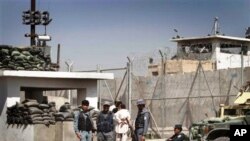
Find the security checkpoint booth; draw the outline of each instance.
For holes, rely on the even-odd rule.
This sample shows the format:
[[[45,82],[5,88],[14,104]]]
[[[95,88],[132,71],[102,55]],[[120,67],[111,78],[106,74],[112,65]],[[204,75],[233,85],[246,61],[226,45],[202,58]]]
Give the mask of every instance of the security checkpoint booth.
[[[80,105],[82,100],[85,99],[89,100],[90,106],[97,107],[98,103],[97,86],[97,81],[107,79],[113,79],[114,75],[111,73],[102,73],[68,72],[37,71],[27,71],[5,70],[1,70],[0,73],[0,119],[1,141],[10,141],[8,140],[17,141],[15,140],[22,141],[68,141],[77,140],[73,128],[73,122],[58,122],[54,125],[46,126],[41,124],[17,125],[9,125],[6,123],[7,117],[7,113],[6,115],[7,108],[13,105],[26,99],[34,99],[41,103],[45,99],[49,101],[52,99],[45,96],[45,92],[51,91],[62,90],[75,90],[76,94],[69,93],[68,100],[74,106]]]

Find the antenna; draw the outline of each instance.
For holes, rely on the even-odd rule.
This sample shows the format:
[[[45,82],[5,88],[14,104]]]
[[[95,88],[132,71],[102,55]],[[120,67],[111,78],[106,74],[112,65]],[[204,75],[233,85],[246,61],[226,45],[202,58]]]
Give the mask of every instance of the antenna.
[[[180,36],[178,34],[178,30],[176,29],[174,29],[174,31],[176,34],[176,38],[180,38]]]

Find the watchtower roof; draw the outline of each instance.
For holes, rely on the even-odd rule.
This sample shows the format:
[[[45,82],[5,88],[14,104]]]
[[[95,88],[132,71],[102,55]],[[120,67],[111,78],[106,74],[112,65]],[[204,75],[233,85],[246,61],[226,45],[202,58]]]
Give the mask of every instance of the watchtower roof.
[[[250,39],[246,38],[236,37],[231,36],[217,35],[210,35],[212,36],[198,37],[193,37],[183,38],[179,38],[171,39],[172,42],[181,42],[192,41],[205,40],[220,39],[230,40],[237,41],[246,42],[250,42]]]

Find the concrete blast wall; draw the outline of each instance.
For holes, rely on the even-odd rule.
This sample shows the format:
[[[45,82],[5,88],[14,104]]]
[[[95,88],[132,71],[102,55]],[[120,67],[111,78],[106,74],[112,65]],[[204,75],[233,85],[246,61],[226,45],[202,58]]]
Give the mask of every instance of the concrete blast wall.
[[[219,104],[223,103],[226,104],[232,104],[238,91],[235,87],[241,88],[241,69],[226,69],[228,70],[208,71],[204,72],[201,70],[196,73],[182,73],[162,75],[154,77],[133,76],[132,79],[132,119],[135,119],[137,112],[136,100],[139,98],[144,98],[146,101],[146,106],[150,110],[155,121],[151,120],[152,121],[151,126],[156,129],[156,124],[159,129],[168,130],[172,135],[173,126],[178,123],[184,124],[183,125],[186,130],[190,125],[193,122],[199,121],[205,118],[215,116],[219,108]],[[114,94],[118,92],[117,86],[120,86],[113,80],[109,80],[108,83],[111,93]],[[120,95],[126,99],[128,96],[127,81],[125,81],[124,85],[120,91]],[[243,75],[243,81],[250,81],[250,68],[244,68]],[[106,91],[105,93],[102,93],[102,97],[107,99],[111,97],[110,96],[106,86],[101,88],[101,92]]]
[[[0,141],[78,141],[73,129],[73,122],[58,122],[54,125],[46,126],[42,124],[30,125],[24,126],[26,125],[7,125],[7,123],[4,127],[0,127],[2,128],[1,133],[1,137]]]

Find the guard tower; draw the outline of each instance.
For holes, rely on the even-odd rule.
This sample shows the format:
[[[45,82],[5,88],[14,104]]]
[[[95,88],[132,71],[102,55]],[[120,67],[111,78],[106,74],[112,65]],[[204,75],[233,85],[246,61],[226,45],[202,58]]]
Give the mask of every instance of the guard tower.
[[[220,69],[235,68],[241,67],[242,60],[243,62],[243,67],[249,67],[250,65],[250,39],[237,37],[228,36],[220,35],[209,35],[211,36],[200,37],[182,38],[172,39],[173,42],[177,42],[177,54],[176,58],[178,59],[191,60],[209,60],[215,63],[215,68],[216,70]]]
[[[249,67],[250,65],[250,28],[246,29],[246,34],[245,38],[241,37],[226,36],[223,34],[221,34],[219,25],[218,21],[219,17],[215,17],[213,26],[212,33],[206,36],[202,37],[190,37],[184,38],[177,35],[170,40],[173,42],[177,42],[177,54],[170,60],[164,60],[164,63],[159,64],[155,64],[151,63],[148,67],[149,71],[148,75],[156,76],[162,74],[162,72],[170,74],[177,73],[183,73],[192,72],[196,71],[196,67],[201,60],[204,71],[205,70],[208,71],[232,68]],[[174,32],[177,32],[176,28]]]

